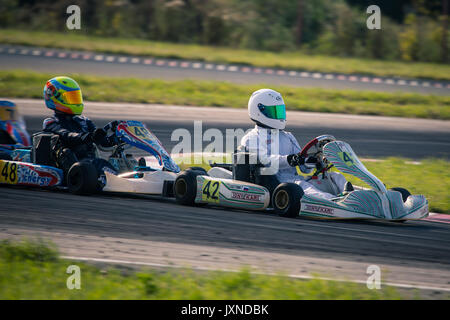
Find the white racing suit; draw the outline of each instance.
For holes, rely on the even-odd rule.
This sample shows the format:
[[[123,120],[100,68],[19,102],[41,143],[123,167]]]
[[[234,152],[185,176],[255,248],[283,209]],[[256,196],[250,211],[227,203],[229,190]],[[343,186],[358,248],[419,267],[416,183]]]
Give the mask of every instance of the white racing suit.
[[[330,187],[330,182],[321,179],[306,181],[304,177],[298,174],[296,168],[289,165],[287,159],[287,155],[299,153],[301,149],[295,137],[289,132],[283,130],[271,129],[267,129],[256,125],[255,128],[248,132],[241,140],[241,146],[249,153],[257,154],[259,162],[265,166],[266,174],[276,174],[280,183],[287,182],[295,183],[301,186],[305,194],[322,198],[329,199],[336,197],[339,193],[343,192],[346,182],[345,176],[337,172],[329,172],[329,176],[332,181],[333,188]],[[300,169],[302,173],[310,173],[312,170],[301,164]]]

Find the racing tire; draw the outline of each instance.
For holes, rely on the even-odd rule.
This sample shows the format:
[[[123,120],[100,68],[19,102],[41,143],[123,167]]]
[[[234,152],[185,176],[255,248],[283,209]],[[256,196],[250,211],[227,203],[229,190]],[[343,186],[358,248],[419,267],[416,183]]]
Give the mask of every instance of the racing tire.
[[[11,160],[9,161],[13,160],[11,156],[8,153],[4,152],[0,152],[0,160]]]
[[[98,192],[98,174],[97,170],[95,166],[89,162],[75,162],[70,168],[67,174],[67,185],[69,192],[74,194],[85,195],[93,194]]]
[[[197,181],[196,177],[203,174],[202,172],[194,170],[185,170],[179,174],[175,181],[173,188],[173,192],[177,203],[182,205],[195,206],[195,199],[197,191]]]
[[[301,198],[303,197],[304,193],[303,189],[298,185],[294,183],[282,183],[277,186],[273,193],[272,198],[273,209],[279,216],[293,218],[298,216],[300,212],[301,206]]]
[[[400,192],[402,196],[403,202],[406,202],[408,198],[411,194],[408,190],[403,188],[397,187],[389,189],[391,190]]]
[[[188,167],[188,168],[184,170],[187,171],[196,171],[201,173],[201,175],[207,175],[207,173],[206,169],[205,169],[201,167]]]

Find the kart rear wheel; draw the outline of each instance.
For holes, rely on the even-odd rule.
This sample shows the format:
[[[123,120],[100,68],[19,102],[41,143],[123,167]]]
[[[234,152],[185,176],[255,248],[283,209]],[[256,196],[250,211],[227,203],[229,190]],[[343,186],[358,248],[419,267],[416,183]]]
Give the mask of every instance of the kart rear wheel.
[[[7,153],[5,152],[1,152],[0,150],[0,160],[13,160],[11,156]]]
[[[207,173],[206,169],[205,169],[201,167],[188,167],[188,168],[184,170],[187,171],[194,171],[201,172],[201,175],[207,175]]]
[[[391,190],[400,192],[402,196],[403,202],[406,202],[408,198],[411,194],[407,189],[402,188],[398,187],[395,187],[390,189]]]
[[[274,191],[272,197],[272,202],[274,210],[279,216],[288,217],[292,218],[298,216],[300,211],[301,205],[300,201],[304,193],[302,188],[298,185],[294,183],[281,183]]]
[[[199,171],[193,170],[187,170],[180,173],[176,179],[174,185],[173,190],[175,197],[177,203],[184,205],[195,206],[195,199],[197,191],[197,181],[196,177],[199,175],[203,175],[203,173]]]
[[[97,170],[94,165],[89,162],[77,162],[72,165],[67,174],[67,186],[70,192],[75,194],[86,195],[92,194],[98,192],[98,174]]]

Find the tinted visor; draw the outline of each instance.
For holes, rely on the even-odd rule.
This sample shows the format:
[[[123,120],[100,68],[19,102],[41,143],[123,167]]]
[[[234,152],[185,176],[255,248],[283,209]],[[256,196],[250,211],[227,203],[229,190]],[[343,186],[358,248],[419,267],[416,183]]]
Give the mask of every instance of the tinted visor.
[[[273,119],[280,119],[285,120],[286,118],[286,108],[284,104],[280,105],[266,106],[262,104],[259,104],[258,107],[261,112],[267,117]]]
[[[12,121],[21,120],[21,117],[19,113],[15,107],[1,106],[0,107],[0,121],[9,121],[14,120]]]
[[[67,103],[68,104],[76,104],[74,105],[82,104],[83,102],[81,92],[81,90],[77,90],[73,91],[70,91],[63,93],[63,97]]]

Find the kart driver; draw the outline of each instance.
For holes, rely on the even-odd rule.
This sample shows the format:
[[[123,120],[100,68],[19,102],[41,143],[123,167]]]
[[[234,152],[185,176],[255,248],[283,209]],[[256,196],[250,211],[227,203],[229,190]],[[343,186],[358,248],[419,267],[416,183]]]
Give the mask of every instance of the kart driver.
[[[55,148],[57,165],[66,173],[74,163],[83,160],[89,160],[97,169],[101,178],[100,181],[104,183],[104,175],[101,174],[106,170],[110,172],[115,173],[114,169],[108,161],[96,157],[96,149],[92,143],[95,143],[107,148],[116,144],[108,138],[106,131],[102,128],[96,128],[93,122],[86,117],[81,115],[84,107],[81,90],[77,82],[68,77],[60,76],[51,79],[47,81],[44,87],[43,94],[46,106],[50,109],[54,111],[54,116],[44,120],[43,125],[43,131],[55,134],[59,136],[59,140]]]
[[[326,188],[320,181],[310,180],[312,183],[306,181],[304,177],[297,174],[296,166],[300,167],[301,172],[306,173],[310,173],[318,160],[313,157],[303,158],[299,153],[301,149],[296,139],[290,132],[284,131],[286,123],[286,111],[284,101],[280,93],[270,89],[261,89],[254,92],[251,96],[248,103],[248,112],[251,120],[256,123],[255,128],[248,132],[241,140],[241,148],[243,148],[248,152],[257,154],[260,163],[267,167],[273,165],[275,160],[277,169],[276,176],[280,183],[287,182],[295,183],[301,186],[305,194],[324,198],[329,200],[338,196],[321,190]],[[344,176],[337,172],[330,172],[330,177],[338,188],[340,193],[344,191],[346,180]]]

